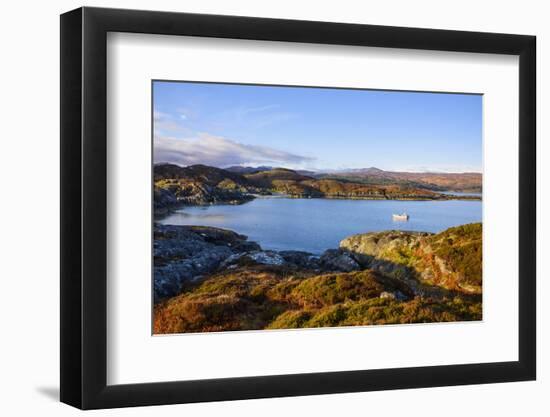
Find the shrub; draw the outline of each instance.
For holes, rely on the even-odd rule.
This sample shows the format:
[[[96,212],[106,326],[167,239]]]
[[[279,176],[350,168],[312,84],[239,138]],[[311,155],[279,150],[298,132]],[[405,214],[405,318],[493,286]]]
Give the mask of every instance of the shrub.
[[[451,228],[431,238],[434,248],[435,254],[445,260],[454,271],[460,275],[460,280],[466,284],[482,286],[482,223],[474,223]]]
[[[385,287],[376,279],[376,273],[370,270],[347,273],[329,274],[318,276],[304,280],[292,290],[290,295],[292,300],[303,306],[318,307],[331,305],[347,301],[354,300],[365,299],[379,296],[381,292],[385,291]]]
[[[290,310],[285,312],[284,312],[277,317],[269,324],[267,328],[274,329],[287,329],[307,327],[305,325],[311,317],[311,312],[303,310]]]

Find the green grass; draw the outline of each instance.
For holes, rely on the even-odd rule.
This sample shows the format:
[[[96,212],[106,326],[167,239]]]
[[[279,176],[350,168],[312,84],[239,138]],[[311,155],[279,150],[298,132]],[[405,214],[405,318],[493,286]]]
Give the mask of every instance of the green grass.
[[[387,299],[375,298],[353,302],[347,302],[325,307],[320,309],[307,311],[287,311],[276,318],[268,327],[273,329],[354,326],[415,323],[423,323],[480,320],[482,316],[480,302],[455,298],[442,301],[415,299],[404,302]]]

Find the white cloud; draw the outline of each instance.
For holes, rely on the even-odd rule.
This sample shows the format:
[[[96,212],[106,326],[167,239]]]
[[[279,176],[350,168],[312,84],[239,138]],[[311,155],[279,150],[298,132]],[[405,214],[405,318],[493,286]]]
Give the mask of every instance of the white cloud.
[[[180,118],[184,120],[187,120],[187,116],[184,114],[180,114]]]
[[[164,162],[177,164],[183,166],[199,164],[221,167],[236,165],[279,164],[296,166],[312,162],[314,158],[299,155],[262,146],[242,144],[222,137],[206,134],[202,134],[195,138],[179,139],[178,138],[155,135],[154,142],[154,163]]]

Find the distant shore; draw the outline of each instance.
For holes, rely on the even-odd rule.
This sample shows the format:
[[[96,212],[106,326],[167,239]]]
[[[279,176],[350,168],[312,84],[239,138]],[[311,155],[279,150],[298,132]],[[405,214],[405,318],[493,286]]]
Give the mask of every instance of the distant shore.
[[[482,196],[470,195],[442,194],[445,197],[439,198],[405,198],[407,197],[397,198],[371,197],[371,196],[362,197],[330,196],[315,197],[309,196],[300,196],[281,193],[272,193],[270,194],[251,194],[243,195],[244,198],[225,201],[215,201],[211,202],[207,201],[191,204],[184,201],[175,202],[167,207],[156,207],[153,214],[154,220],[160,220],[178,210],[188,207],[202,207],[216,205],[240,205],[245,204],[256,199],[314,199],[339,200],[358,200],[381,201],[482,201]]]
[[[283,168],[275,168],[264,171],[243,174],[224,169],[203,165],[196,165],[184,167],[168,164],[154,166],[154,206],[156,214],[168,213],[174,207],[220,204],[242,204],[260,196],[276,195],[291,198],[313,198],[365,200],[429,201],[434,200],[482,200],[480,195],[461,194],[461,190],[474,190],[479,184],[463,184],[455,180],[454,185],[449,191],[440,191],[442,187],[424,182],[408,181],[399,178],[345,177],[318,177]]]

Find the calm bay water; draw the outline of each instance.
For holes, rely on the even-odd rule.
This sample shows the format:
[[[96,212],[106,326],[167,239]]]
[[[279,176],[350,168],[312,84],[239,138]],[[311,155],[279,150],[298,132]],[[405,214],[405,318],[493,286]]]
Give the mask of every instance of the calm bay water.
[[[319,254],[330,248],[337,248],[340,241],[346,237],[354,234],[395,229],[404,230],[438,232],[453,226],[482,221],[482,201],[393,201],[318,199],[258,198],[250,202],[242,205],[219,205],[199,207],[187,207],[164,218],[159,223],[178,225],[198,225],[225,228],[248,236],[250,240],[259,243],[263,249],[282,250],[301,250]],[[406,212],[410,215],[409,221],[392,221],[392,214]]]

